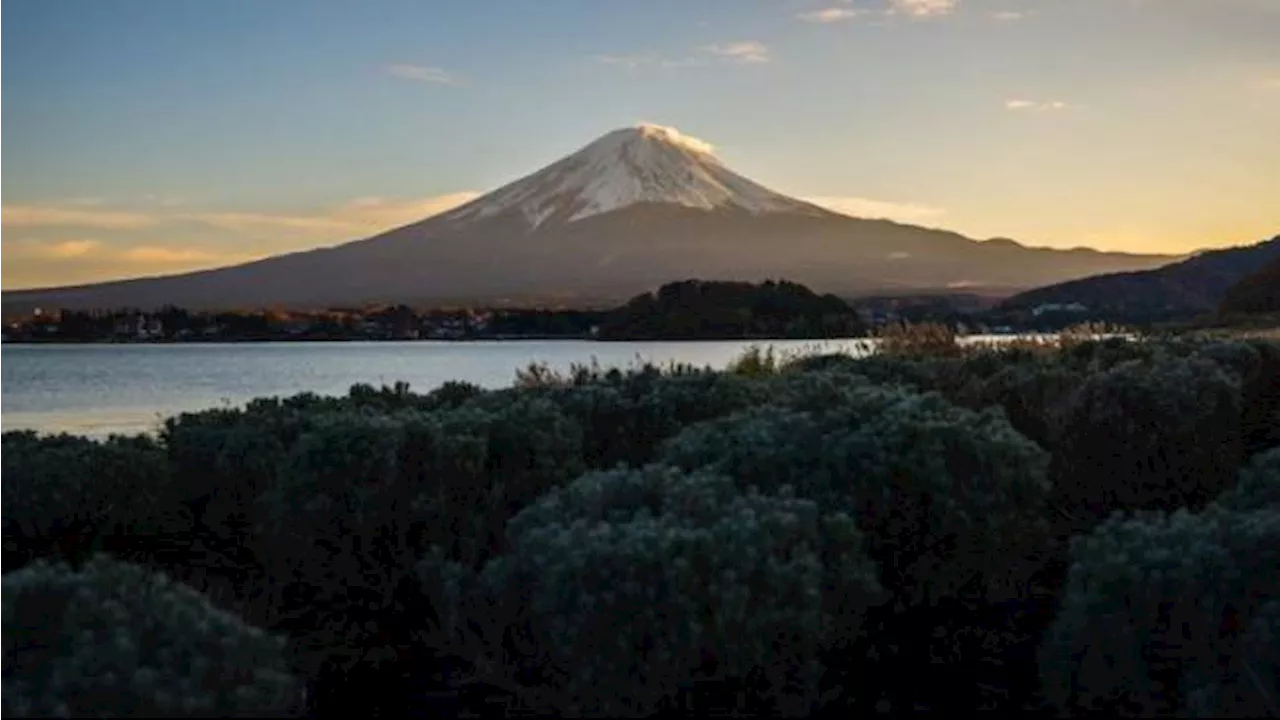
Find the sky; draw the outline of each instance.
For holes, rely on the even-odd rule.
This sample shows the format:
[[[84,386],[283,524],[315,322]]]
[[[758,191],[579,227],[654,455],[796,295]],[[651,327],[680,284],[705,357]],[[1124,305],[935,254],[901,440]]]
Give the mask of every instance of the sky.
[[[3,288],[15,289],[186,271],[352,240],[439,212],[540,168],[609,131],[644,121],[668,125],[709,142],[727,166],[773,189],[854,214],[953,229],[975,238],[1010,237],[1029,245],[1169,253],[1253,243],[1280,232],[1280,0],[508,0],[499,3],[390,0],[11,0],[3,6],[3,150]]]

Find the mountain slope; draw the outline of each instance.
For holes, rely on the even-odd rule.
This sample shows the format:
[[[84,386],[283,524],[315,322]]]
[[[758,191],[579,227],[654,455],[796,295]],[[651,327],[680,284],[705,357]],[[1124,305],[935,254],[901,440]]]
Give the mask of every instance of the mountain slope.
[[[619,301],[679,278],[748,281],[783,278],[840,295],[915,288],[1018,289],[1109,271],[1147,269],[1170,261],[1166,256],[1032,249],[1010,241],[976,242],[955,233],[841,215],[777,193],[731,171],[714,156],[706,144],[666,128],[645,125],[608,133],[570,156],[451,211],[356,242],[269,258],[238,266],[174,276],[4,293],[5,314],[38,306],[74,309],[172,304],[190,308],[283,306],[308,307],[385,302],[425,303],[438,301],[499,302],[551,297]]]
[[[1090,317],[1104,319],[1156,320],[1190,316],[1215,310],[1230,287],[1246,276],[1280,257],[1280,236],[1254,245],[1201,253],[1189,259],[1150,271],[1107,274],[1040,288],[1011,297],[1000,305],[1002,310],[1028,310],[1040,305],[1080,303],[1085,306]]]
[[[1280,313],[1280,256],[1233,285],[1226,291],[1219,310],[1226,314]]]

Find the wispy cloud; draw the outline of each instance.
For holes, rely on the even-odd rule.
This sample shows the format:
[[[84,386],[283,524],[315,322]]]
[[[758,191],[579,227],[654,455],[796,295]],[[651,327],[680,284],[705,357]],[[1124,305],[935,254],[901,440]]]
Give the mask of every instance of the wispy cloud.
[[[5,288],[34,287],[92,282],[202,269],[246,262],[259,257],[251,254],[187,245],[131,244],[117,244],[94,239],[44,239],[25,238],[3,243]]]
[[[855,217],[869,219],[886,219],[910,223],[918,223],[934,219],[946,214],[945,209],[914,202],[899,202],[847,196],[818,196],[802,198],[806,201],[835,212]]]
[[[771,57],[769,49],[765,44],[757,41],[738,41],[726,43],[709,45],[705,48],[707,52],[729,61],[741,63],[764,63],[770,61]]]
[[[829,7],[820,9],[798,13],[797,17],[808,22],[825,23],[832,23],[850,20],[866,14],[866,11],[847,7]]]
[[[1022,98],[1015,98],[1004,101],[1004,106],[1008,111],[1023,112],[1040,112],[1059,111],[1069,109],[1074,106],[1061,100],[1034,100]]]
[[[996,20],[1008,22],[1020,20],[1025,18],[1031,13],[1028,11],[1003,10],[991,12],[990,16]]]
[[[264,236],[286,235],[318,242],[354,239],[417,221],[444,212],[467,202],[478,196],[477,192],[466,191],[422,198],[401,199],[374,197],[359,198],[335,207],[309,214],[294,214],[251,212],[211,212],[182,214],[181,219],[197,222],[237,233]]]
[[[621,66],[630,69],[635,69],[655,67],[662,68],[673,68],[694,66],[701,63],[697,58],[662,58],[650,55],[626,55],[602,54],[595,56],[596,60],[604,64]]]
[[[931,19],[949,15],[956,10],[959,0],[882,0],[882,4],[876,8],[850,7],[851,0],[843,0],[843,6],[831,6],[798,12],[795,17],[808,22],[827,24],[851,20],[868,16],[905,16],[912,19]]]
[[[411,81],[433,84],[448,85],[459,85],[463,82],[452,73],[442,68],[410,64],[393,64],[385,68],[386,72],[395,77]]]
[[[891,0],[890,11],[895,14],[900,14],[918,18],[931,18],[950,14],[956,10],[959,0]]]
[[[43,226],[58,227],[121,230],[146,228],[158,224],[158,219],[151,214],[104,209],[89,205],[51,204],[47,205],[29,204],[12,204],[3,206],[0,210],[0,221],[5,228]]]

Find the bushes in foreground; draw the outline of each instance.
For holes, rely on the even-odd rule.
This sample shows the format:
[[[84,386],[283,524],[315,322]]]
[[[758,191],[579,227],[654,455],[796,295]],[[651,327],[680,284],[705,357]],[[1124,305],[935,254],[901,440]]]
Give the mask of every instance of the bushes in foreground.
[[[1115,516],[1072,544],[1073,564],[1063,606],[1046,642],[1042,667],[1047,697],[1060,709],[1071,713],[1218,717],[1263,716],[1280,695],[1280,676],[1265,673],[1275,667],[1276,646],[1269,644],[1276,622],[1274,600],[1280,593],[1280,511],[1227,512],[1215,506],[1198,516],[1183,510],[1172,513],[1140,513],[1133,517]]]
[[[774,496],[739,490],[731,479],[653,466],[641,470],[594,473],[546,496],[510,522],[511,552],[486,566],[482,577],[493,613],[517,607],[521,613],[510,621],[515,633],[528,632],[530,644],[541,649],[558,672],[552,685],[562,695],[558,711],[595,716],[648,715],[700,682],[755,679],[767,710],[792,714],[813,710],[818,679],[817,654],[821,646],[856,638],[865,610],[882,599],[874,568],[864,555],[851,518],[841,513],[822,514],[815,502],[794,498],[785,487]]]
[[[3,576],[4,687],[2,696],[5,717],[92,716],[171,717],[255,717],[286,716],[298,709],[300,686],[284,662],[283,642],[216,608],[197,592],[136,567],[98,554],[77,570],[65,565],[36,564]]]
[[[163,447],[146,437],[112,437],[100,443],[71,435],[40,437],[31,432],[10,432],[3,434],[3,480],[2,491],[5,567],[18,567],[35,558],[53,554],[77,561],[124,538],[182,531],[189,526],[185,516],[163,502],[170,486]]]
[[[1175,509],[1181,507],[1199,508],[1233,483],[1243,455],[1242,406],[1239,381],[1210,361],[1197,358],[1158,358],[1148,365],[1131,360],[1087,379],[1067,409],[1056,453],[1055,491],[1072,512],[1088,518],[1102,518],[1115,509]]]
[[[1043,534],[1044,505],[1049,489],[1046,473],[1049,458],[1042,450],[1012,430],[1003,416],[991,411],[976,413],[951,406],[939,397],[869,386],[847,394],[839,406],[818,412],[760,407],[690,428],[666,444],[662,460],[688,469],[700,468],[735,478],[743,489],[752,485],[768,492],[792,485],[798,495],[849,514],[868,537],[870,554],[880,565],[883,581],[912,605],[957,595],[968,586],[973,593],[1012,592],[1010,573],[1017,567],[1021,554],[1032,551]]]
[[[81,439],[4,434],[5,625],[58,593],[9,591],[31,585],[81,588],[84,607],[117,614],[169,595],[89,588],[125,581],[183,591],[184,623],[218,606],[291,642],[261,662],[306,679],[308,713],[540,713],[899,711],[905,708],[1023,711],[1046,703],[1061,711],[1196,714],[1265,712],[1280,694],[1253,691],[1276,674],[1275,508],[1280,480],[1277,344],[1102,341],[960,352],[901,347],[892,356],[750,362],[727,374],[688,368],[527,374],[522,385],[493,393],[457,383],[420,396],[405,388],[355,387],[347,397],[295,396],[173,418],[158,438]],[[5,699],[43,697],[60,662],[112,662],[106,646],[61,644],[5,657]],[[207,601],[119,563],[88,573],[29,564],[40,557],[80,565],[99,548],[207,592]],[[283,712],[273,701],[233,707],[215,699],[216,712]],[[209,668],[241,652],[199,642]],[[157,649],[188,643],[143,627]],[[234,646],[248,628],[217,625]],[[54,622],[40,632],[73,632]]]

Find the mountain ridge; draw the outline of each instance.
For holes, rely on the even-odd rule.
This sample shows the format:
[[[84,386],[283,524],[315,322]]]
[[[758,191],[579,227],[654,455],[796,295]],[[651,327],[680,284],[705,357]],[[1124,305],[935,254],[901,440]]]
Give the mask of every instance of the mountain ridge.
[[[1001,303],[1000,309],[1008,311],[1028,310],[1036,306],[1080,303],[1093,318],[1163,319],[1181,317],[1215,311],[1231,287],[1266,264],[1280,259],[1280,235],[1254,244],[1224,249],[1200,251],[1188,258],[1153,270],[1104,274],[1037,288],[1011,297]]]
[[[79,309],[173,305],[192,308],[309,307],[388,302],[429,302],[435,298],[597,294],[619,301],[682,277],[751,282],[781,277],[827,292],[847,295],[904,289],[1005,287],[1019,289],[1110,271],[1154,268],[1176,258],[1167,256],[1028,248],[1013,241],[982,242],[950,231],[843,215],[775,192],[730,170],[711,153],[709,145],[671,129],[645,125],[609,132],[573,153],[454,209],[362,239],[270,257],[238,265],[167,276],[4,292],[5,314],[39,306]]]

